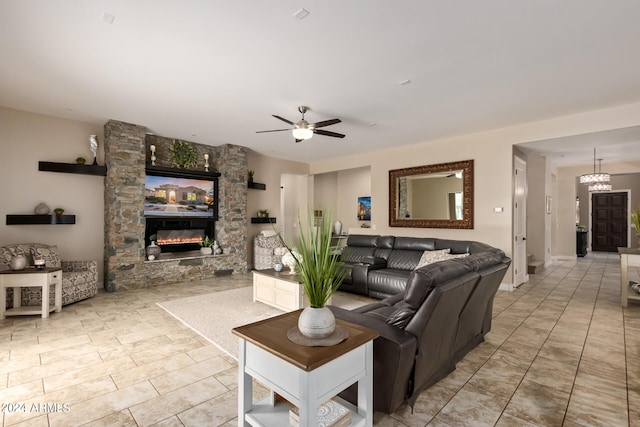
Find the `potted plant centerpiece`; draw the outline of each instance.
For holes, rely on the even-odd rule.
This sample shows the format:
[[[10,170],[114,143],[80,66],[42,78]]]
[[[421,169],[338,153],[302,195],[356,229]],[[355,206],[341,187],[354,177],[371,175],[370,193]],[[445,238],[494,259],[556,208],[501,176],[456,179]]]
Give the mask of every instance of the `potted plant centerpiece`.
[[[210,239],[209,236],[205,236],[205,240],[204,238],[201,242],[199,242],[201,254],[206,255],[211,255],[213,251],[212,247],[214,244],[214,240]]]
[[[299,317],[298,328],[303,335],[309,338],[324,338],[330,336],[335,328],[335,317],[326,305],[330,298],[337,290],[346,274],[339,257],[334,252],[331,245],[333,225],[331,214],[324,217],[314,225],[312,213],[305,225],[302,223],[298,214],[298,244],[294,249],[280,237],[282,244],[287,248],[297,264],[295,270],[299,274],[303,289],[310,306],[305,308]]]

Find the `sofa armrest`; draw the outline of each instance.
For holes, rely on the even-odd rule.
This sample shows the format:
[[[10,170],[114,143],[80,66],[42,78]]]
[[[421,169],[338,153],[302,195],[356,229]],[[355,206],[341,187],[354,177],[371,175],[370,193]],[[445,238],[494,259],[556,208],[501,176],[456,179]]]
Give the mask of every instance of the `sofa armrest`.
[[[63,272],[95,272],[97,278],[97,261],[61,261],[61,268]]]
[[[387,263],[385,259],[380,257],[372,256],[366,256],[368,257],[363,258],[362,263],[370,266],[369,269],[382,269],[387,267]]]

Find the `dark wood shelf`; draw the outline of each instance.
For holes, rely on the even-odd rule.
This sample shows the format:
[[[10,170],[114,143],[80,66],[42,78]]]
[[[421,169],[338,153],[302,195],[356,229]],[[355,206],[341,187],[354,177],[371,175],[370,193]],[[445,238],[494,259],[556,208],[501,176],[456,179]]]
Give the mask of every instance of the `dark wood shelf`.
[[[275,224],[276,222],[276,218],[274,217],[262,218],[264,217],[257,218],[259,217],[252,217],[251,219],[251,223],[254,224],[268,223]]]
[[[50,225],[71,224],[75,224],[75,215],[6,215],[6,225],[35,225],[39,224]]]
[[[266,190],[266,185],[262,183],[252,182],[248,182],[248,188],[253,189],[262,190]]]
[[[107,166],[93,165],[82,165],[75,163],[64,163],[40,161],[39,164],[39,171],[43,171],[67,173],[82,174],[100,176],[106,176]]]
[[[149,175],[159,175],[163,176],[184,178],[207,179],[216,178],[222,176],[219,172],[199,170],[192,170],[176,168],[172,168],[159,166],[146,165],[146,173]]]

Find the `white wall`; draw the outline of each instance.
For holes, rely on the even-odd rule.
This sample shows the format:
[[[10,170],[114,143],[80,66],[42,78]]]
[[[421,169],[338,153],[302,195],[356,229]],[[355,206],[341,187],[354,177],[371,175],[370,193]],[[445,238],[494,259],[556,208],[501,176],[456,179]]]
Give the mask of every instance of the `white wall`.
[[[104,134],[102,125],[60,119],[0,107],[0,141],[2,154],[0,158],[0,178],[2,193],[0,207],[0,244],[35,242],[58,245],[62,260],[97,260],[99,268],[99,282],[103,283],[104,219],[104,178],[100,176],[48,172],[38,172],[38,161],[73,163],[78,156],[85,157],[89,162],[93,160],[89,145],[89,134],[97,134],[100,142],[98,164],[104,164],[102,143]],[[76,225],[6,225],[6,214],[32,214],[36,205],[43,201],[52,210],[56,207],[64,208],[66,214],[76,215]]]
[[[519,143],[634,126],[640,124],[640,103],[561,117],[485,132],[421,143],[411,146],[312,163],[310,172],[313,174],[371,166],[372,225],[376,226],[378,234],[386,234],[441,237],[445,238],[478,240],[503,249],[508,255],[512,255],[512,199],[513,188],[512,171],[512,146]],[[421,165],[457,161],[474,159],[474,191],[475,197],[474,230],[398,228],[388,226],[388,170]],[[567,209],[562,203],[574,203],[576,197],[559,192],[553,203],[558,207],[558,214],[568,218],[559,220],[556,232],[560,229],[572,235],[570,240],[574,245],[575,236],[574,211]],[[570,253],[564,248],[556,248],[555,253]],[[494,213],[494,207],[503,207],[503,213]],[[558,186],[562,185],[562,177],[558,176]],[[572,224],[567,228],[563,223]],[[566,237],[558,240],[567,241]],[[575,247],[570,252],[575,253]]]

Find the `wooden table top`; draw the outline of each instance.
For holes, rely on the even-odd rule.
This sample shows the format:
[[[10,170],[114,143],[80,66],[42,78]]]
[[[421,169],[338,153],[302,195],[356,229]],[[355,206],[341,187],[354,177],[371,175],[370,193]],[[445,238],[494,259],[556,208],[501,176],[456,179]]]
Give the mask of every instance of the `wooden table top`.
[[[297,322],[302,309],[231,329],[234,334],[305,371],[311,371],[376,338],[379,334],[375,330],[336,318],[336,326],[341,326],[347,329],[349,333],[349,337],[337,345],[322,347],[309,347],[296,344],[288,339],[287,332],[292,328],[297,326]]]
[[[296,274],[290,274],[289,268],[284,268],[281,272],[277,272],[273,269],[255,270],[254,269],[253,274],[261,274],[267,276],[276,278],[280,280],[288,281],[294,283],[301,283],[302,279],[300,275]]]
[[[63,270],[59,267],[47,268],[41,269],[37,269],[33,267],[26,267],[25,269],[21,270],[4,270],[0,271],[0,274],[30,274],[45,273],[49,273]]]
[[[622,254],[635,255],[640,255],[640,248],[632,248],[622,247],[618,247],[618,253]]]

